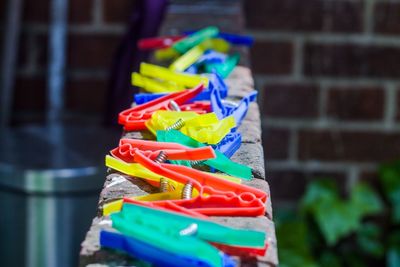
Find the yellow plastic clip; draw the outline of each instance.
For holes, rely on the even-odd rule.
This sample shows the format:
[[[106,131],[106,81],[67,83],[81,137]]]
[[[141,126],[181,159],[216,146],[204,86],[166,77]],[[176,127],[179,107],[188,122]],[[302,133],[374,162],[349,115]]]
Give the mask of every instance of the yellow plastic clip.
[[[146,127],[155,135],[157,130],[169,130],[173,129],[178,130],[187,135],[200,142],[210,144],[217,144],[229,133],[232,128],[236,126],[235,120],[231,115],[220,121],[215,113],[200,114],[188,111],[183,112],[159,110],[159,111],[154,112],[150,120],[146,121]]]
[[[197,61],[203,54],[205,50],[204,50],[202,45],[200,44],[192,48],[172,63],[169,68],[170,70],[182,72]]]
[[[219,121],[215,113],[208,113],[188,121],[187,122],[185,127],[182,127],[181,132],[187,135],[200,142],[210,144],[217,144],[237,125],[233,116],[229,116]],[[208,123],[204,120],[203,122],[200,117],[210,114],[214,114],[217,121],[216,122]]]
[[[168,129],[168,127],[178,130],[179,127],[185,125],[187,121],[196,117],[199,116],[196,112],[188,111],[171,111],[165,112],[161,110],[153,113],[151,119],[145,122],[146,127],[155,135],[157,130],[163,130]]]
[[[133,72],[131,77],[132,85],[143,88],[145,90],[149,92],[156,93],[183,91],[185,88],[176,84],[172,82],[166,82],[153,79],[143,76],[141,74]]]
[[[159,49],[155,51],[154,56],[157,61],[165,61],[177,58],[180,54],[175,50],[173,48],[169,47],[170,48]]]
[[[205,87],[208,87],[208,78],[204,76],[175,72],[163,67],[151,64],[145,63],[141,63],[140,68],[140,72],[142,75],[159,79],[166,81],[171,81],[176,83],[177,85],[189,88],[196,87],[199,83],[203,83]]]
[[[211,49],[221,53],[228,53],[228,52],[230,48],[230,44],[226,41],[224,39],[218,38],[211,38],[213,39],[208,39],[204,41],[203,42],[201,45],[205,51],[206,50]]]

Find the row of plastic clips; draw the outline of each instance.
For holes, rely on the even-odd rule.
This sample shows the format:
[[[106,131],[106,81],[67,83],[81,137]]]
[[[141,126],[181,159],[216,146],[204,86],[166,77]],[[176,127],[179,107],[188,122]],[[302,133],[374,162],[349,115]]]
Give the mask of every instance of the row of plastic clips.
[[[154,57],[161,61],[169,61],[169,68],[142,62],[138,72],[132,73],[132,84],[145,92],[134,95],[135,104],[119,114],[118,121],[126,131],[140,131],[147,130],[154,135],[156,140],[121,139],[119,145],[106,156],[106,166],[125,175],[138,178],[158,189],[158,193],[132,197],[123,197],[109,200],[102,204],[102,216],[109,216],[109,222],[116,231],[100,231],[100,246],[124,252],[139,260],[161,266],[237,266],[237,257],[249,257],[264,256],[268,246],[264,232],[232,228],[211,221],[208,216],[264,216],[267,193],[241,183],[252,178],[251,168],[229,159],[241,146],[241,134],[237,130],[245,117],[250,105],[256,98],[256,91],[238,100],[228,98],[229,89],[224,80],[234,69],[240,58],[238,54],[228,54],[231,45],[251,45],[253,41],[251,37],[219,32],[216,27],[208,27],[198,31],[186,32],[181,35],[143,39],[138,42],[139,49],[154,50]]]

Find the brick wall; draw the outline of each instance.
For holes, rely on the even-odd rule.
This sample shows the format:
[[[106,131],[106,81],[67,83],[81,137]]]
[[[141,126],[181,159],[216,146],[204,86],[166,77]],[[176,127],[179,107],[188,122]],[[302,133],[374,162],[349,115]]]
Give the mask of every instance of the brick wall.
[[[358,179],[373,180],[375,167],[381,161],[398,157],[400,150],[400,109],[396,108],[400,101],[400,36],[400,2],[379,0],[244,0],[248,32],[256,37],[256,42],[251,52],[253,69],[260,94],[260,105],[263,110],[264,141],[267,171],[275,204],[296,200],[302,193],[307,182],[315,177],[328,176],[338,180],[343,193]],[[110,63],[134,4],[134,0],[70,0],[66,97],[66,107],[71,117],[99,121],[103,110]],[[25,1],[14,106],[14,122],[42,121],[45,104],[48,18],[50,0]],[[0,14],[4,14],[4,5],[6,1],[2,1]]]
[[[105,97],[111,61],[124,31],[135,1],[131,0],[69,0],[69,20],[67,62],[67,75],[65,101],[67,119],[86,122],[97,122],[101,120],[105,106]],[[37,0],[35,1],[24,1],[22,31],[20,38],[20,45],[18,59],[18,66],[13,107],[13,123],[43,121],[46,102],[46,86],[47,52],[49,12],[51,0]],[[0,14],[4,14],[7,1],[2,1]]]
[[[380,162],[400,157],[400,110],[397,106],[400,102],[400,1],[366,0],[308,0],[304,1],[292,0],[245,1],[248,33],[255,36],[256,42],[252,52],[252,63],[258,89],[262,96],[260,100],[263,116],[263,139],[265,151],[267,178],[271,184],[271,189],[275,205],[293,203],[302,193],[307,182],[318,177],[331,177],[337,180],[344,194],[357,180],[376,180],[375,168]]]

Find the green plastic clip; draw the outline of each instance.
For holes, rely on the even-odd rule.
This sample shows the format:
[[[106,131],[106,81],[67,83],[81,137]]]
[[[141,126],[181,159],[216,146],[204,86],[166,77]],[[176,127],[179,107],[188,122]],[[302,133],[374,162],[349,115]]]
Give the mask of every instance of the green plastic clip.
[[[225,173],[248,180],[252,179],[251,167],[249,167],[232,161],[228,158],[222,153],[215,150],[216,158],[207,160],[202,163]],[[197,141],[190,137],[176,130],[164,131],[156,131],[157,141],[166,142],[173,142],[181,144],[186,146],[195,148],[200,147],[207,146],[202,143]],[[178,165],[191,166],[190,161],[180,160],[172,160],[171,162]]]
[[[196,32],[181,40],[173,44],[172,48],[182,54],[184,53],[193,47],[201,43],[206,39],[214,37],[218,35],[219,31],[217,27],[210,26],[210,27],[205,28]]]

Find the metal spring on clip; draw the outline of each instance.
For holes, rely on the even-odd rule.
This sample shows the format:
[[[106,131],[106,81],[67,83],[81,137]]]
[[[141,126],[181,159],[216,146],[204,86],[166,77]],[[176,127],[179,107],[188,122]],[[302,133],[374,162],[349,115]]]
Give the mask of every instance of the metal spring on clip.
[[[169,103],[170,108],[175,111],[181,111],[181,110],[178,104],[173,100],[172,99]]]
[[[170,126],[166,128],[166,131],[174,130],[178,130],[182,128],[184,125],[185,124],[183,120],[182,119],[178,119],[175,123]]]
[[[192,198],[192,194],[193,186],[191,182],[189,182],[185,184],[182,190],[182,196],[181,194],[182,199],[190,199]]]
[[[164,151],[160,151],[160,152],[154,160],[157,163],[164,163],[167,159],[167,155]]]
[[[192,160],[194,161],[190,161],[191,166],[196,166],[204,163],[204,160]]]
[[[170,185],[169,184],[168,180],[165,178],[161,178],[160,181],[160,188],[159,186],[160,192],[168,192],[169,190]]]

